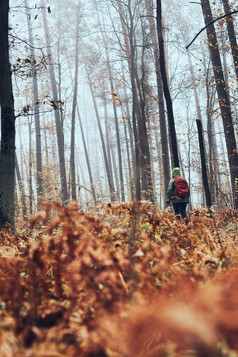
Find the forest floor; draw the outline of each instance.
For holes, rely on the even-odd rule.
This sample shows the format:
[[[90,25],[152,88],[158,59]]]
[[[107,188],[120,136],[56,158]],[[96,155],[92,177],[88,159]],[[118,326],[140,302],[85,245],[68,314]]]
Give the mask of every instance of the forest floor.
[[[27,223],[17,222],[16,235],[7,227],[0,231],[1,242],[0,251],[0,357],[7,357],[140,357],[207,357],[218,356],[238,357],[238,211],[230,209],[219,211],[195,210],[191,212],[188,227],[168,210],[161,211],[147,202],[112,203],[93,208],[88,212],[81,212],[74,201],[67,208],[55,203],[45,203],[42,210],[29,219]]]

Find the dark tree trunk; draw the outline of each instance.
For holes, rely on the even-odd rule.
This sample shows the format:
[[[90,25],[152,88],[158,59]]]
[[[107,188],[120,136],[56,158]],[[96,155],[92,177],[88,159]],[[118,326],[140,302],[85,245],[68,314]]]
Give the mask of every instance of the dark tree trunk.
[[[224,77],[218,45],[218,42],[215,30],[214,24],[209,24],[212,19],[212,14],[210,6],[209,0],[202,0],[202,9],[204,17],[205,25],[209,25],[206,28],[209,44],[209,48],[212,62],[216,85],[221,114],[222,117],[227,149],[229,163],[233,198],[234,206],[237,210],[238,206],[238,184],[237,180],[238,176],[238,155],[236,143],[233,123],[231,110],[231,106],[228,94],[227,88]]]
[[[62,127],[62,123],[60,117],[60,106],[56,82],[54,69],[52,61],[52,57],[50,40],[47,20],[44,6],[44,2],[45,1],[41,0],[42,9],[42,13],[44,28],[46,40],[49,65],[49,71],[52,89],[53,96],[52,105],[54,109],[55,119],[57,138],[58,151],[59,163],[60,172],[61,190],[61,198],[63,204],[67,203],[68,199],[65,163],[64,144],[64,140]]]
[[[196,121],[198,130],[199,144],[201,161],[202,171],[203,184],[205,193],[206,203],[207,208],[210,208],[212,204],[211,199],[211,195],[209,186],[208,181],[207,171],[206,162],[205,148],[204,144],[203,135],[202,123],[201,120],[197,119]]]
[[[236,38],[236,35],[233,22],[235,22],[234,21],[231,15],[227,17],[226,18],[227,24],[227,28],[230,44],[231,49],[232,53],[234,66],[235,70],[237,83],[238,83],[238,46]],[[230,3],[229,5],[229,0],[222,0],[223,5],[225,14],[227,14],[231,12]]]
[[[14,205],[15,197],[14,191],[15,185],[15,126],[14,103],[12,87],[11,70],[9,59],[9,51],[8,34],[9,24],[8,20],[9,6],[9,0],[1,0],[0,3],[0,93],[1,115],[1,137],[0,160],[0,226],[3,227],[8,222],[14,230],[15,226],[15,209]]]
[[[160,62],[160,68],[163,85],[163,89],[167,107],[169,127],[169,130],[171,138],[171,144],[173,160],[172,159],[174,168],[175,167],[179,167],[179,161],[177,144],[177,140],[174,120],[173,109],[172,101],[169,89],[167,78],[165,62],[165,58],[164,43],[163,36],[162,17],[161,0],[157,0],[157,15],[156,17],[157,21],[158,43],[159,41],[160,58],[159,56]]]

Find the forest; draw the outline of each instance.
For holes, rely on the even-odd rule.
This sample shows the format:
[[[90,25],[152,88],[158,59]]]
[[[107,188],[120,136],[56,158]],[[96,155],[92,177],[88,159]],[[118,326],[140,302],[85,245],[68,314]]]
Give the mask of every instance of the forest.
[[[0,105],[1,129],[0,164],[0,357],[7,357],[95,357],[157,357],[238,357],[238,109],[238,6],[236,1],[228,0],[202,1],[164,0],[0,0]],[[187,205],[188,222],[175,216],[175,206],[168,199],[168,190],[174,168],[179,168],[189,187],[189,199]]]

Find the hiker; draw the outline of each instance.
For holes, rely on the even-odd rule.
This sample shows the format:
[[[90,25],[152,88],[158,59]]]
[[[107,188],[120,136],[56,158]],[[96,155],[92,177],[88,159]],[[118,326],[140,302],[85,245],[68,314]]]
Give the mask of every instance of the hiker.
[[[167,203],[169,203],[171,199],[173,205],[174,211],[177,218],[179,220],[181,215],[184,220],[185,218],[185,223],[187,226],[188,222],[188,217],[186,211],[186,207],[189,201],[190,191],[189,186],[186,180],[182,177],[181,178],[180,168],[176,167],[175,167],[172,172],[172,178],[169,183],[167,191]]]

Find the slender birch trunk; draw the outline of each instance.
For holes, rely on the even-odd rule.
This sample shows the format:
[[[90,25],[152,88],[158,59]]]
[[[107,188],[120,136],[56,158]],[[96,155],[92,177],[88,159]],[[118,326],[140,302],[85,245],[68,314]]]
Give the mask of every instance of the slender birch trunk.
[[[153,2],[152,0],[145,0],[147,13],[147,18],[149,23],[152,42],[152,46],[156,73],[158,98],[159,114],[160,137],[161,145],[162,153],[161,151],[163,174],[163,197],[165,197],[165,192],[167,189],[170,178],[169,150],[168,138],[167,131],[166,122],[166,118],[164,104],[163,85],[161,75],[159,59],[160,55],[159,54],[159,49],[158,40],[156,36],[156,27],[154,19]]]

